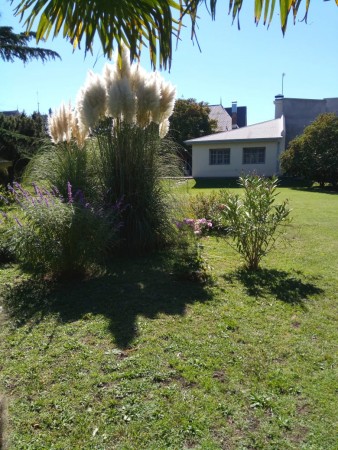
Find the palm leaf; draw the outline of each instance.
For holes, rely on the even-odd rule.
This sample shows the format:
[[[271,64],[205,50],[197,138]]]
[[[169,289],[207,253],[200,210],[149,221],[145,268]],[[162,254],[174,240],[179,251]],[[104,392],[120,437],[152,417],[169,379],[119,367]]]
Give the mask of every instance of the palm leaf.
[[[120,47],[124,42],[130,49],[132,59],[138,58],[143,46],[147,46],[152,64],[154,69],[159,62],[160,67],[170,68],[172,53],[172,40],[174,36],[178,40],[185,15],[191,18],[191,39],[196,39],[196,23],[198,19],[198,9],[203,2],[207,6],[212,19],[215,19],[217,0],[77,0],[11,0],[11,2],[18,2],[15,8],[15,14],[20,16],[20,20],[27,16],[24,22],[27,32],[31,32],[34,22],[38,22],[36,37],[37,41],[48,37],[52,31],[52,36],[57,36],[61,31],[64,37],[70,40],[74,48],[79,47],[84,40],[85,53],[92,50],[92,46],[95,38],[99,39],[105,56],[111,58],[113,50]],[[254,0],[254,17],[257,25],[262,17],[265,24],[270,24],[274,15],[276,0]],[[279,0],[281,28],[284,34],[291,9],[295,21],[302,0]],[[239,16],[244,0],[229,0],[229,13],[234,21],[237,17],[239,27]],[[305,0],[305,21],[310,5],[310,0]]]

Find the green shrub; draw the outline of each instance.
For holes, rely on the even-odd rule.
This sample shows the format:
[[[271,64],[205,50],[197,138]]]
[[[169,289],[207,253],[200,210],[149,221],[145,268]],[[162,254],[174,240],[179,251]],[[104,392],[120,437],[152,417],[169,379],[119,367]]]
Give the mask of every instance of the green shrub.
[[[71,183],[74,192],[80,190],[86,194],[86,198],[92,199],[93,186],[90,179],[91,161],[89,162],[90,157],[88,149],[84,146],[79,146],[75,140],[68,141],[70,142],[65,141],[54,144],[50,142],[46,143],[34,157],[30,161],[26,168],[23,178],[25,183],[29,183],[38,182],[47,184],[51,187],[56,187],[63,197],[67,198],[67,182]]]
[[[227,223],[225,217],[222,213],[223,203],[224,199],[222,190],[217,192],[213,191],[210,194],[202,193],[189,197],[189,206],[195,218],[203,217],[212,222],[212,228],[210,231],[214,232],[223,233],[227,231]]]
[[[2,186],[0,186],[0,207],[3,209],[0,212],[0,264],[10,262],[14,260],[14,255],[10,248],[8,240],[6,236],[7,232],[6,219],[5,221],[6,215],[5,211],[8,210],[15,201],[15,197],[13,195],[9,190]]]
[[[204,218],[200,219],[194,219],[186,218],[181,221],[177,221],[176,225],[178,232],[176,243],[173,253],[174,260],[173,269],[177,277],[205,284],[212,281],[211,268],[202,253],[203,246],[200,242],[200,238],[212,228],[212,223]]]
[[[18,259],[25,267],[37,273],[50,273],[57,276],[70,277],[82,274],[94,264],[100,262],[108,247],[112,245],[118,228],[118,211],[113,211],[109,215],[86,204],[79,191],[73,196],[70,184],[68,182],[68,195],[66,201],[57,194],[36,186],[34,195],[24,189],[17,183],[12,190],[20,207],[20,218],[7,214],[7,220],[12,226],[7,229],[6,235],[11,248]]]
[[[15,260],[14,254],[11,248],[9,241],[7,237],[7,227],[3,225],[5,222],[2,217],[2,219],[0,219],[0,264],[11,262]]]
[[[278,205],[274,205],[277,194],[276,192],[278,181],[276,178],[270,179],[257,176],[245,176],[239,178],[239,183],[244,189],[244,196],[240,198],[237,194],[224,193],[224,207],[222,213],[228,225],[228,230],[235,243],[235,247],[243,258],[247,269],[252,270],[257,270],[261,260],[273,247],[279,234],[277,232],[280,226],[286,223],[290,212],[287,201],[285,201]]]
[[[12,193],[5,187],[0,185],[0,207],[2,207],[3,208],[8,206],[15,202],[15,199]]]

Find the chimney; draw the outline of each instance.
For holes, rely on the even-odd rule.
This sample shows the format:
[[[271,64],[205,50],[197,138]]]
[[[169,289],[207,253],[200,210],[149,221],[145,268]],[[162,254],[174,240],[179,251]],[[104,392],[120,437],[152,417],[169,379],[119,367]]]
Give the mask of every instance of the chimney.
[[[279,94],[275,96],[275,102],[274,100],[275,108],[275,119],[282,117],[283,113],[283,102],[284,96],[281,94]]]
[[[236,129],[238,128],[237,121],[237,101],[233,101],[232,104],[232,129]]]

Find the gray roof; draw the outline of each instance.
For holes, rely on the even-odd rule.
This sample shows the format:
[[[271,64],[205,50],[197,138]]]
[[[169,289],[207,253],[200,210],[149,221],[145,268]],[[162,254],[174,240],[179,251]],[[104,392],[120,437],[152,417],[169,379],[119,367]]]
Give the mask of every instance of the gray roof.
[[[232,128],[232,119],[231,117],[222,105],[208,105],[208,106],[210,110],[209,114],[209,118],[216,121],[218,125],[217,127],[217,131],[219,132],[229,130],[233,129]]]
[[[3,114],[5,116],[16,116],[20,115],[20,112],[18,110],[14,110],[12,111],[0,111],[0,114]]]
[[[185,141],[186,144],[220,143],[226,141],[240,141],[282,139],[284,131],[284,117],[283,117],[276,119],[236,129],[229,131],[225,131],[194,139]]]

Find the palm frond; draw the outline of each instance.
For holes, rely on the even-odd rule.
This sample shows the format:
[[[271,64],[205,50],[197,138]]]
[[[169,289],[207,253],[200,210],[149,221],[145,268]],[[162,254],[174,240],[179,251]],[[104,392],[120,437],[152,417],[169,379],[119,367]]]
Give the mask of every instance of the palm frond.
[[[196,25],[198,17],[198,9],[204,2],[213,20],[216,15],[217,0],[100,0],[16,0],[19,2],[15,8],[15,14],[19,16],[21,21],[26,16],[25,24],[27,32],[31,32],[34,23],[38,22],[36,37],[37,41],[46,38],[51,34],[55,36],[62,32],[63,36],[70,40],[74,48],[79,47],[84,42],[85,53],[92,51],[92,47],[95,37],[99,39],[105,56],[111,58],[114,48],[120,49],[123,43],[129,47],[131,59],[138,59],[144,46],[148,47],[150,59],[153,67],[170,68],[172,56],[172,40],[179,37],[184,17],[189,16],[191,20],[191,37],[196,40]],[[275,12],[276,0],[254,0],[254,17],[257,25],[263,16],[263,22],[269,26]],[[281,28],[284,35],[289,15],[292,13],[295,22],[302,0],[279,0],[279,8]],[[237,19],[239,27],[239,16],[244,0],[229,0],[229,12],[233,20]],[[310,0],[305,0],[305,22],[310,5]],[[338,0],[335,1],[338,6]]]

